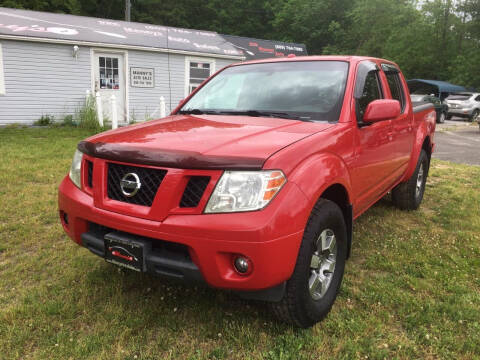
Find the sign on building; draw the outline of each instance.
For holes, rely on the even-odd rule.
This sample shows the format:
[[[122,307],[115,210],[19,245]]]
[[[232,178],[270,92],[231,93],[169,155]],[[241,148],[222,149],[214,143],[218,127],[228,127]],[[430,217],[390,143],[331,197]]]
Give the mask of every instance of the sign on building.
[[[154,68],[148,68],[130,67],[130,83],[132,87],[147,88],[155,88],[154,79]]]

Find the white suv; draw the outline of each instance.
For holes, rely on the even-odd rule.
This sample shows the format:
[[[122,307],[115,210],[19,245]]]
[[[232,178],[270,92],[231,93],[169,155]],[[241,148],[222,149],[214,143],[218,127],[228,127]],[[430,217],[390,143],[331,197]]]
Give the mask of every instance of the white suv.
[[[449,95],[445,100],[445,102],[448,106],[448,112],[447,119],[449,119],[453,116],[464,117],[469,118],[471,122],[480,119],[480,93],[466,93],[460,93]]]

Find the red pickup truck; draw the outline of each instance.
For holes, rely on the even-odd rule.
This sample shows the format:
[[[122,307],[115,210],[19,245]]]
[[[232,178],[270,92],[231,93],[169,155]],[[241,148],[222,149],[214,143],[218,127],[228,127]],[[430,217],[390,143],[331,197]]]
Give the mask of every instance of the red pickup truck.
[[[181,103],[168,117],[99,134],[79,143],[69,173],[59,187],[59,214],[64,230],[73,240],[109,262],[135,270],[187,281],[201,281],[213,287],[231,289],[246,298],[270,301],[274,311],[281,319],[301,327],[309,327],[322,319],[330,310],[338,292],[352,244],[353,221],[391,190],[393,203],[404,210],[416,210],[422,201],[431,155],[434,147],[435,111],[430,103],[412,109],[407,84],[396,64],[377,58],[337,56],[313,56],[255,61],[232,65],[218,72]]]

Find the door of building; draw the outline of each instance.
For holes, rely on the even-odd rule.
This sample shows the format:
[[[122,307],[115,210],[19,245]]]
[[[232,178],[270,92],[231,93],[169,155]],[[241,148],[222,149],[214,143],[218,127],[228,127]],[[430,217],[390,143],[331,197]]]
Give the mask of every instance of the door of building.
[[[110,100],[111,96],[115,94],[118,120],[120,124],[126,120],[125,96],[126,92],[124,54],[112,53],[95,52],[94,61],[94,71],[95,77],[94,90],[99,93],[102,101],[103,114],[111,121],[112,117],[112,110]]]

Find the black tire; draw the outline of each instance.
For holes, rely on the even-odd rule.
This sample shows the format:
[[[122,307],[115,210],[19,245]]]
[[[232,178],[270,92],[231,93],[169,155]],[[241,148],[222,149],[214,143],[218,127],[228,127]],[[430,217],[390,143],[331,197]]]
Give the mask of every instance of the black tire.
[[[340,287],[344,271],[347,252],[347,234],[345,222],[341,209],[334,203],[325,199],[320,199],[314,207],[306,226],[293,274],[286,284],[286,291],[282,300],[271,304],[274,314],[282,321],[304,328],[312,326],[323,319],[329,312],[335,300]],[[312,259],[317,248],[317,242],[321,234],[329,231],[333,232],[336,243],[336,260],[333,272],[324,272],[323,275],[327,274],[331,279],[322,297],[315,300],[310,293],[309,281],[314,271]],[[318,273],[323,270],[317,268]]]
[[[425,151],[422,149],[414,172],[408,181],[397,185],[392,191],[392,200],[395,206],[403,210],[416,210],[420,205],[424,195],[426,180],[428,175],[429,165],[429,160]],[[419,182],[419,175],[422,167],[421,183],[417,183],[417,179]],[[417,191],[417,185],[419,185],[419,191]]]
[[[446,116],[446,120],[451,120],[452,119],[452,115],[448,114]]]
[[[441,124],[445,123],[445,120],[447,116],[446,115],[444,112],[441,112],[437,120],[437,122]]]
[[[480,113],[480,110],[476,109],[472,112],[472,114],[469,119],[472,122],[474,122],[478,117]]]

